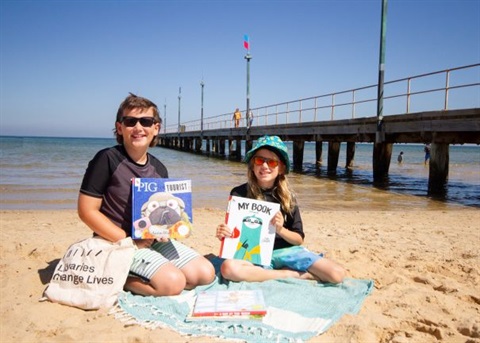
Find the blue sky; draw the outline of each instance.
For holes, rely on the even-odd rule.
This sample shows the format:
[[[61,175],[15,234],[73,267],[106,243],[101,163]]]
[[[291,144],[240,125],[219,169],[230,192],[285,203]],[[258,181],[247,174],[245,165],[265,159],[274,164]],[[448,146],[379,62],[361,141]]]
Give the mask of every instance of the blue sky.
[[[282,1],[263,0],[249,1],[182,1],[45,1],[1,0],[0,8],[0,135],[64,136],[69,137],[111,137],[116,110],[121,101],[131,92],[147,97],[156,103],[163,114],[166,103],[167,125],[177,124],[179,86],[182,90],[181,107],[182,122],[199,118],[201,110],[201,80],[204,79],[204,117],[233,112],[235,108],[246,109],[246,66],[243,36],[249,34],[252,59],[250,63],[250,94],[251,108],[374,84],[378,78],[380,34],[381,0],[329,1],[300,0]],[[480,62],[480,0],[389,0],[387,17],[385,77],[386,81]]]

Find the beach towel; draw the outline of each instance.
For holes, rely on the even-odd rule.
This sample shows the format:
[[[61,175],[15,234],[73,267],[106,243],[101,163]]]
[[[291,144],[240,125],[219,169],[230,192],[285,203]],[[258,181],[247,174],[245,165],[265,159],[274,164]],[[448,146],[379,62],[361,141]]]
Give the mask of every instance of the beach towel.
[[[302,342],[323,333],[345,314],[357,314],[365,298],[373,291],[373,280],[347,279],[341,284],[326,284],[311,280],[289,279],[273,280],[262,282],[228,282],[217,276],[214,282],[209,285],[198,287],[194,290],[184,292],[178,296],[158,297],[147,297],[134,295],[129,292],[120,293],[118,304],[110,313],[127,324],[138,324],[150,328],[170,328],[184,335],[201,336],[212,336],[239,341],[254,342]],[[215,290],[239,290],[262,289],[267,306],[267,315],[261,320],[223,321],[203,320],[194,322],[185,320],[194,305],[197,292],[210,289]]]

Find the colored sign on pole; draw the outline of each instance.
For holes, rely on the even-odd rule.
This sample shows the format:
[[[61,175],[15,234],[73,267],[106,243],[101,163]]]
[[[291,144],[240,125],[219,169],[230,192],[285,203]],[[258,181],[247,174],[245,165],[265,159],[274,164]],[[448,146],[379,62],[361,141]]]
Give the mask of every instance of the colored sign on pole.
[[[249,50],[249,39],[248,35],[244,35],[244,45],[245,49]]]

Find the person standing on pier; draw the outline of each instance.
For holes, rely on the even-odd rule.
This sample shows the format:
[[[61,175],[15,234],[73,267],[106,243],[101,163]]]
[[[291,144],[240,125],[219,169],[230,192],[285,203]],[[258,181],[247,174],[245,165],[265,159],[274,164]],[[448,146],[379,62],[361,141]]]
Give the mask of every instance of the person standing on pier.
[[[299,208],[295,197],[289,186],[286,175],[289,171],[290,165],[287,147],[278,136],[265,136],[258,139],[256,144],[246,155],[245,160],[249,166],[247,172],[248,178],[247,182],[232,189],[230,195],[262,200],[279,203],[282,209],[271,220],[276,229],[273,255],[270,267],[264,267],[245,260],[233,259],[225,259],[220,267],[223,278],[233,281],[249,281],[254,282],[293,277],[295,278],[314,279],[326,282],[341,283],[345,276],[346,272],[344,268],[320,254],[313,253],[302,246],[305,236]],[[232,235],[232,229],[223,223],[216,228],[216,237],[221,240]]]
[[[254,115],[252,111],[253,110],[249,110],[247,114],[247,128],[250,128],[251,127],[253,123],[253,119]]]
[[[242,116],[240,110],[239,112],[239,108],[236,108],[236,109],[233,115],[234,127],[237,128],[238,128],[240,124],[241,116]]]
[[[161,120],[157,106],[150,100],[130,94],[121,104],[117,112],[114,131],[118,145],[99,151],[89,163],[82,182],[78,199],[78,216],[97,235],[109,241],[116,242],[131,235],[132,214],[131,179],[135,177],[145,177],[168,178],[168,172],[165,166],[156,158],[148,152],[149,147],[156,146],[161,125]],[[127,280],[123,288],[136,294],[157,296],[178,295],[184,290],[211,283],[215,277],[215,271],[210,262],[196,251],[173,239],[165,239],[160,241],[149,239],[134,240],[137,247]]]

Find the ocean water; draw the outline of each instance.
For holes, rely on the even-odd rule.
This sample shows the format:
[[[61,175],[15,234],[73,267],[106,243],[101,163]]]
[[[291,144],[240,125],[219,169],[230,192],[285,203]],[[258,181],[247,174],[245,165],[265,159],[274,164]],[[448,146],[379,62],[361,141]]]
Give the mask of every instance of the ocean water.
[[[428,194],[428,167],[423,164],[423,145],[394,145],[388,180],[381,186],[374,186],[371,165],[373,146],[369,144],[357,144],[353,169],[344,169],[346,144],[342,146],[336,175],[327,174],[326,165],[328,149],[326,143],[323,148],[325,165],[317,166],[315,162],[315,144],[305,143],[304,168],[302,172],[289,173],[289,181],[296,193],[303,210],[406,210],[415,208],[444,209],[466,206],[480,208],[480,146],[450,145],[450,156],[449,179],[445,194],[440,197],[434,197]],[[75,209],[78,192],[87,164],[98,150],[115,145],[115,139],[97,138],[0,137],[0,209]],[[170,176],[192,178],[193,204],[196,208],[215,208],[224,209],[230,188],[246,181],[246,169],[245,164],[224,158],[189,153],[157,147],[149,150],[167,166]],[[404,163],[398,164],[396,158],[400,151],[404,151]]]

